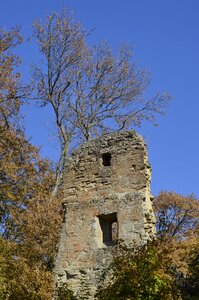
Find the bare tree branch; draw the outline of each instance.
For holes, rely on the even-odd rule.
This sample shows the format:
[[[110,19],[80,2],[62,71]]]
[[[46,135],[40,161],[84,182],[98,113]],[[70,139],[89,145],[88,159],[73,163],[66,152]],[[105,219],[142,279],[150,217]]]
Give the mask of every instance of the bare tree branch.
[[[67,152],[70,148],[75,139],[83,141],[95,137],[104,132],[129,129],[135,126],[140,126],[145,119],[155,124],[155,116],[164,113],[169,102],[170,98],[166,95],[157,95],[151,99],[145,99],[144,93],[150,82],[147,72],[138,68],[132,60],[131,48],[126,45],[121,46],[116,54],[114,53],[107,43],[102,43],[98,46],[88,47],[86,43],[86,33],[76,21],[75,23],[66,10],[63,10],[60,14],[54,13],[48,17],[44,25],[37,21],[34,25],[34,34],[39,44],[40,50],[44,57],[47,64],[43,67],[35,67],[34,76],[35,83],[37,87],[36,92],[37,98],[43,106],[50,104],[53,109],[57,126],[58,133],[61,141],[62,157],[67,156]],[[60,160],[64,163],[64,158]]]

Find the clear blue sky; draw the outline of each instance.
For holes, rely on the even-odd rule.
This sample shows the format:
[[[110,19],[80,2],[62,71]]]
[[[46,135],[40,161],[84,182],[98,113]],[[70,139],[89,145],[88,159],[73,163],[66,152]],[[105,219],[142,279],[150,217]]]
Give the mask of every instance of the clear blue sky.
[[[162,189],[184,194],[194,193],[199,196],[199,82],[199,0],[193,0],[100,0],[8,0],[0,2],[0,15],[1,25],[7,29],[17,24],[22,25],[22,32],[25,37],[31,36],[31,25],[35,19],[43,18],[53,10],[59,11],[64,5],[74,12],[75,19],[79,20],[87,29],[95,28],[90,40],[94,43],[106,38],[113,47],[123,41],[127,41],[134,46],[134,58],[140,66],[149,70],[152,74],[152,82],[150,86],[149,94],[153,94],[157,91],[168,91],[173,97],[173,101],[166,117],[159,119],[159,127],[154,127],[149,124],[138,130],[144,137],[147,143],[149,151],[149,156],[153,171],[152,182],[152,191],[155,195]],[[57,156],[57,149],[53,140],[51,124],[52,117],[49,113],[26,107],[26,123],[28,136],[32,136],[32,142],[37,145],[43,145],[42,154],[53,159]],[[27,80],[30,63],[37,61],[39,57],[38,52],[33,40],[21,47],[18,52],[23,58],[22,70]]]

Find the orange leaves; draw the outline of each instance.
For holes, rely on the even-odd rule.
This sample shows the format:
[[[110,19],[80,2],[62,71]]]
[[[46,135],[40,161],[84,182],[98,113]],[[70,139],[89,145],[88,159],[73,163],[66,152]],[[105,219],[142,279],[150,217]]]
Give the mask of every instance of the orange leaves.
[[[157,234],[158,238],[162,241],[162,248],[165,248],[166,252],[169,248],[170,257],[173,264],[176,265],[176,268],[185,274],[187,273],[187,258],[191,249],[194,248],[197,243],[199,236],[199,202],[194,195],[191,195],[186,197],[182,195],[176,193],[168,192],[161,192],[159,196],[154,199],[154,207],[156,215],[157,223]]]
[[[0,28],[0,124],[7,128],[15,126],[18,126],[20,105],[24,97],[29,94],[29,87],[22,86],[20,80],[21,74],[15,71],[20,62],[19,57],[14,54],[13,50],[16,46],[22,42],[22,38],[19,33],[19,28],[15,26],[9,33]]]
[[[29,265],[29,262],[26,258],[15,252],[16,250],[16,245],[12,242],[7,241],[0,239],[0,247],[1,251],[0,256],[0,269],[1,273],[0,288],[0,299],[11,299],[15,300],[24,299],[28,299],[32,300],[35,299],[46,300],[51,298],[53,289],[53,282],[51,272],[49,272],[44,268],[42,269],[40,265],[36,264],[36,263],[32,266]]]
[[[0,101],[1,105],[0,114],[0,121],[4,123],[12,115],[17,115],[19,111],[19,103],[18,99],[15,99],[18,93],[19,81],[19,73],[14,73],[14,69],[15,69],[19,62],[18,58],[11,52],[12,48],[21,42],[21,38],[20,38],[18,29],[14,29],[10,32],[6,32],[0,28]]]
[[[22,132],[17,132],[14,130],[7,130],[1,126],[0,135],[0,177],[1,187],[0,191],[1,217],[1,232],[2,230],[0,261],[2,262],[1,266],[2,286],[3,299],[39,299],[46,300],[51,298],[52,294],[53,282],[52,271],[61,220],[61,210],[60,199],[51,197],[51,192],[55,181],[54,174],[50,167],[49,162],[41,158],[37,149],[30,144],[24,137]]]
[[[49,162],[41,158],[39,154],[39,150],[35,147],[26,139],[23,131],[19,127],[20,118],[19,112],[23,97],[27,94],[28,88],[21,87],[20,78],[20,74],[15,72],[19,60],[12,52],[13,48],[22,41],[17,28],[9,32],[6,32],[0,29],[0,216],[1,224],[0,228],[1,232],[0,245],[0,269],[1,273],[0,278],[0,298],[17,300],[22,299],[37,299],[46,300],[51,298],[53,285],[52,270],[61,219],[61,207],[59,199],[51,197],[52,188],[55,183],[55,176]]]
[[[183,240],[190,237],[192,235],[198,236],[199,232],[198,233],[199,225],[199,202],[194,195],[191,195],[186,197],[182,195],[174,193],[165,192],[161,192],[159,196],[154,199],[154,208],[156,213],[157,221],[157,232],[160,238],[167,239],[171,239],[173,238]]]

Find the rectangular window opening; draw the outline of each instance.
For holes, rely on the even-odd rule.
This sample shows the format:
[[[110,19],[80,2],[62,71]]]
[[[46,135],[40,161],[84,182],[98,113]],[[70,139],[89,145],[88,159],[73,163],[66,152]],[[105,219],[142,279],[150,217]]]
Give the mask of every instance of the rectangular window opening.
[[[105,153],[103,154],[102,155],[102,162],[104,166],[111,166],[111,154],[109,153]]]
[[[99,222],[102,234],[102,243],[107,246],[112,246],[116,244],[118,239],[118,228],[117,213],[110,213],[112,214],[103,215],[99,216]]]

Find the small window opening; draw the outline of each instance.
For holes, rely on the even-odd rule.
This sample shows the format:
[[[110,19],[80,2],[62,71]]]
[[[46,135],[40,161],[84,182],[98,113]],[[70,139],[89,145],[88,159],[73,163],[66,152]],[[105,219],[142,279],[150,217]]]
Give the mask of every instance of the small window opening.
[[[109,153],[105,153],[103,154],[102,155],[102,162],[104,166],[111,166],[111,154]]]
[[[99,216],[99,221],[102,234],[102,243],[106,245],[107,246],[111,246],[116,244],[118,239],[118,226],[117,217],[117,213],[111,213],[113,214],[103,215]]]

